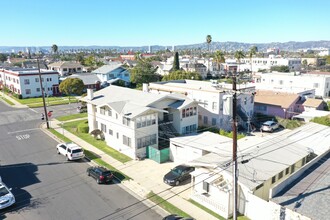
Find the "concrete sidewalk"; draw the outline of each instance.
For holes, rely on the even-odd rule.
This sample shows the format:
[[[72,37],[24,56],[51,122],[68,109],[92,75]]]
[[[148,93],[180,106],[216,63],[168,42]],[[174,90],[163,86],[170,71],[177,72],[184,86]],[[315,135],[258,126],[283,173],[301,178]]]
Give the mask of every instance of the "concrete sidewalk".
[[[163,176],[172,168],[177,165],[171,162],[160,164],[152,160],[147,159],[140,161],[133,160],[123,164],[100,150],[71,133],[61,127],[61,122],[53,118],[51,122],[51,127],[61,134],[62,134],[85,149],[93,152],[98,155],[101,159],[132,178],[132,180],[124,181],[121,184],[125,189],[134,192],[134,194],[139,196],[141,200],[145,199],[148,193],[152,191],[175,206],[187,213],[197,220],[214,220],[218,219],[205,211],[199,208],[188,201],[191,192],[190,183],[185,184],[175,187],[171,187],[164,183],[163,182]],[[55,136],[46,129],[45,122],[42,127],[46,133],[59,141]],[[149,206],[153,204],[146,200]]]

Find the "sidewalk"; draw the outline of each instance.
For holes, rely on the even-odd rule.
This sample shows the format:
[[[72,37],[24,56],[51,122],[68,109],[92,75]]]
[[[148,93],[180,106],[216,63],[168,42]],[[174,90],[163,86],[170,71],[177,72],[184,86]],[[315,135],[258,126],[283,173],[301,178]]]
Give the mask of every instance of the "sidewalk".
[[[17,108],[28,108],[28,106],[22,104],[17,101],[5,93],[4,92],[0,92],[0,97],[3,97],[7,99],[13,103],[14,103],[14,105],[10,105],[5,101],[3,99],[3,102],[9,106]]]
[[[133,160],[126,163],[122,163],[108,155],[71,133],[61,127],[61,122],[53,118],[51,122],[51,127],[61,134],[62,134],[85,149],[93,152],[99,156],[106,162],[127,175],[133,179],[122,182],[120,185],[127,190],[127,189],[133,192],[140,197],[139,200],[145,199],[148,193],[152,191],[167,201],[190,215],[197,220],[216,220],[217,218],[213,216],[189,202],[188,200],[190,196],[190,183],[181,186],[171,187],[163,183],[163,176],[172,168],[177,164],[171,162],[160,164],[152,160],[147,159],[140,161]],[[45,123],[43,123],[42,129],[49,135],[58,140],[53,134],[47,131]],[[154,204],[146,200],[146,202],[150,207]],[[166,211],[162,212],[164,216]]]

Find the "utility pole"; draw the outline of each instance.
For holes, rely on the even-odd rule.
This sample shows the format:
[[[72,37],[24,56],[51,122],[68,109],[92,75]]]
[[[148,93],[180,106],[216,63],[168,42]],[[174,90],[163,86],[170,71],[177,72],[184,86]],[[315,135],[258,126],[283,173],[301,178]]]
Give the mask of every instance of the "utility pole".
[[[232,127],[233,133],[233,220],[237,220],[237,203],[238,205],[237,199],[238,195],[237,184],[237,175],[238,177],[237,170],[237,118],[237,99],[236,80],[236,74],[234,74],[233,79],[233,86],[232,88],[234,93],[233,96],[233,123]]]
[[[40,84],[41,88],[43,103],[44,110],[44,114],[46,121],[47,129],[49,129],[48,115],[47,112],[45,100],[44,91],[42,81],[41,73],[40,68],[39,59],[37,58],[38,69],[39,77]]]

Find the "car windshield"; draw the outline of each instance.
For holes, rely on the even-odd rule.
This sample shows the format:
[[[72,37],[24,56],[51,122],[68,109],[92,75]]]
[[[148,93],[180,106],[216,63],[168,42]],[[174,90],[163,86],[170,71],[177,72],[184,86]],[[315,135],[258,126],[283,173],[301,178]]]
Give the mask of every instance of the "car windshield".
[[[76,149],[71,152],[73,153],[77,153],[82,152],[82,149]]]
[[[104,175],[106,176],[111,175],[111,172],[109,171],[104,171],[103,174]]]
[[[182,171],[183,170],[177,167],[176,167],[171,170],[171,171],[176,174],[179,175],[181,175]]]
[[[0,190],[0,196],[3,196],[9,193],[9,192],[5,187],[1,187]]]

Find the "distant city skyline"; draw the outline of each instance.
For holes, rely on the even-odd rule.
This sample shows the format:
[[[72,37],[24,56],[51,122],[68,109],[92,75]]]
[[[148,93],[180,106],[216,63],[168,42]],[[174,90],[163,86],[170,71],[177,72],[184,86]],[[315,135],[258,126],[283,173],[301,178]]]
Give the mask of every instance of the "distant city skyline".
[[[168,0],[163,2],[152,0],[137,1],[133,0],[120,1],[102,0],[97,1],[73,0],[68,1],[60,0],[55,1],[35,0],[31,1],[21,0],[1,1],[1,12],[3,19],[1,27],[0,46],[45,46],[55,44],[59,46],[136,46],[158,45],[165,46],[196,44],[205,42],[206,35],[212,35],[212,42],[225,42],[229,41],[247,43],[262,43],[300,41],[309,41],[330,40],[330,32],[328,28],[328,10],[330,6],[330,1],[326,0],[307,1],[281,0],[270,2],[259,0],[244,1],[246,0],[227,1],[211,0],[206,2],[199,0]]]

